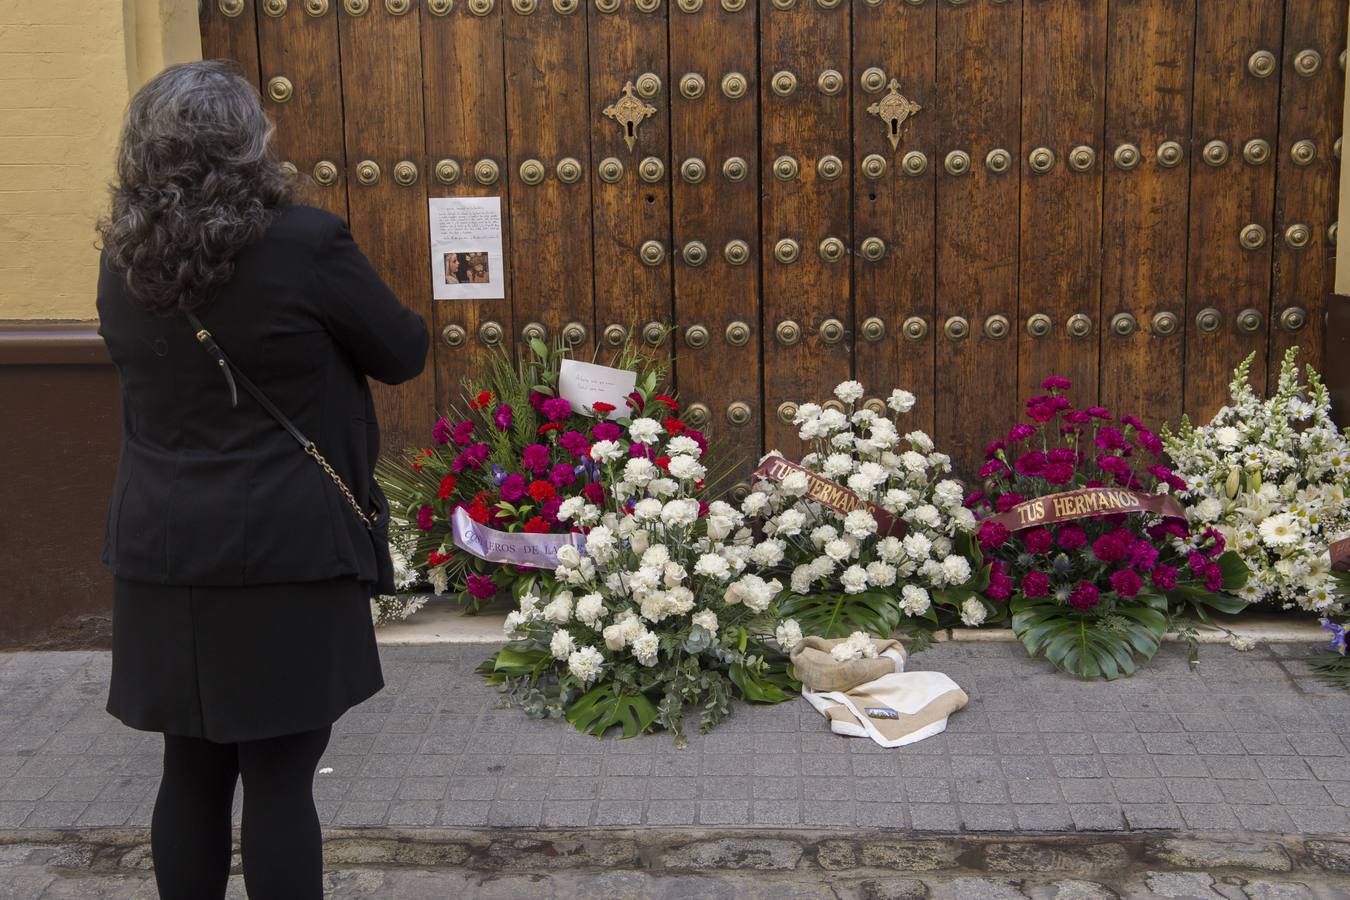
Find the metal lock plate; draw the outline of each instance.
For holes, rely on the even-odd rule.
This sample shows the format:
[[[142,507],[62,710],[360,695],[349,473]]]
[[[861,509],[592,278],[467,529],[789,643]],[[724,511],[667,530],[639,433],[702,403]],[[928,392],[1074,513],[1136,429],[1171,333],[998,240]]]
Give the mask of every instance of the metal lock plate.
[[[1120,312],[1112,316],[1109,327],[1111,332],[1116,335],[1122,337],[1126,337],[1132,335],[1137,329],[1138,324],[1134,314],[1127,312]]]
[[[883,177],[887,168],[887,163],[886,158],[878,154],[869,154],[863,160],[861,164],[861,170],[865,178],[874,180]]]
[[[565,184],[572,184],[580,180],[583,170],[581,163],[577,159],[570,157],[565,157],[559,160],[555,168],[555,174],[558,180]]]
[[[519,171],[519,177],[526,185],[538,185],[544,180],[546,172],[544,165],[541,161],[534,159],[527,159],[520,164]]]
[[[1245,250],[1253,251],[1261,248],[1265,245],[1267,236],[1265,227],[1254,223],[1247,225],[1241,229],[1239,237],[1240,244]]]
[[[1228,144],[1224,141],[1215,139],[1208,142],[1203,148],[1202,155],[1204,162],[1212,167],[1219,167],[1227,163],[1230,157],[1230,150]]]
[[[1117,168],[1128,171],[1133,169],[1140,163],[1141,155],[1137,146],[1128,142],[1117,147],[1113,153],[1113,161]]]
[[[785,70],[781,70],[773,75],[770,82],[771,91],[781,97],[786,97],[790,95],[795,91],[797,84],[797,78],[793,72]]]
[[[947,319],[944,324],[944,334],[948,340],[955,341],[963,340],[969,336],[970,328],[968,320],[964,317],[958,316],[952,316]]]
[[[1250,165],[1262,165],[1269,159],[1271,150],[1270,144],[1263,139],[1258,138],[1247,141],[1244,145],[1242,153],[1244,161]]]
[[[686,243],[682,249],[682,257],[685,263],[693,267],[701,266],[707,261],[708,253],[706,245],[700,241],[694,240]]]
[[[799,165],[796,159],[790,156],[780,156],[774,161],[773,168],[775,177],[782,181],[792,181],[799,175]]]
[[[665,250],[663,246],[660,242],[653,240],[648,240],[642,244],[639,250],[639,256],[641,261],[648,266],[656,266],[661,264],[665,258]]]
[[[1182,161],[1184,154],[1182,146],[1177,141],[1166,141],[1159,145],[1156,152],[1157,163],[1164,168],[1175,168]]]
[[[869,342],[875,342],[880,340],[885,337],[886,331],[886,325],[884,319],[874,316],[864,320],[859,330],[862,337]]]
[[[738,72],[730,72],[723,77],[720,84],[722,93],[728,98],[735,100],[743,98],[748,93],[748,80],[744,75]]]
[[[522,328],[521,335],[524,340],[529,341],[544,341],[547,337],[547,329],[542,323],[532,322],[527,324]]]
[[[744,265],[750,258],[750,248],[746,241],[734,238],[725,245],[723,255],[727,263],[733,266]]]
[[[797,344],[803,335],[800,326],[794,321],[790,320],[786,320],[779,323],[775,330],[775,338],[782,346],[792,346]]]
[[[684,181],[691,184],[696,184],[702,182],[706,176],[707,168],[703,160],[696,158],[691,158],[684,161],[681,165],[681,176]]]
[[[787,401],[780,404],[776,410],[776,415],[780,422],[787,424],[793,424],[798,412],[798,405],[792,401]]]
[[[340,174],[337,165],[330,161],[324,160],[317,163],[313,170],[313,179],[321,186],[331,186],[337,183]]]
[[[663,180],[665,171],[664,163],[657,157],[646,157],[638,165],[638,175],[643,181],[650,184],[658,183]]]
[[[928,161],[927,157],[924,153],[917,151],[909,151],[902,156],[901,167],[905,174],[912,177],[916,177],[922,175],[927,171],[928,165]]]
[[[497,322],[489,320],[480,324],[478,331],[478,335],[480,342],[487,346],[495,346],[500,345],[504,337],[504,332],[501,325]]]
[[[695,73],[687,73],[680,78],[679,85],[679,92],[682,97],[688,100],[695,100],[702,97],[706,89],[706,84],[702,75]]]
[[[1302,166],[1308,166],[1316,159],[1317,153],[1315,144],[1312,140],[1304,139],[1296,142],[1291,146],[1290,153],[1291,158],[1295,165]]]
[[[1311,238],[1311,229],[1308,225],[1301,223],[1296,223],[1287,227],[1284,232],[1284,239],[1286,244],[1293,249],[1301,249],[1307,246]]]
[[[744,181],[748,175],[749,168],[746,160],[740,157],[734,156],[724,161],[722,168],[723,175],[729,182],[738,183]]]
[[[929,329],[928,322],[920,316],[912,316],[905,319],[902,324],[901,331],[905,339],[912,342],[923,340],[928,336]]]
[[[1306,325],[1308,316],[1306,310],[1301,307],[1294,306],[1284,309],[1281,314],[1279,321],[1282,328],[1288,332],[1297,332],[1303,329]]]
[[[474,175],[476,180],[483,185],[491,185],[496,183],[500,176],[500,169],[498,165],[494,160],[488,159],[478,161],[474,168]]]
[[[745,346],[749,341],[751,334],[751,330],[748,324],[738,320],[728,324],[724,332],[724,338],[729,345],[737,347]]]
[[[1297,53],[1294,58],[1294,68],[1297,74],[1304,77],[1310,77],[1318,71],[1322,62],[1321,54],[1317,51],[1312,49],[1305,49]]]
[[[1150,322],[1151,332],[1156,335],[1167,336],[1175,333],[1180,323],[1177,315],[1169,311],[1160,311],[1153,315]]]
[[[620,97],[601,110],[603,115],[615,121],[623,130],[623,134],[626,145],[631,152],[634,148],[637,138],[638,129],[642,122],[657,113],[655,108],[636,95],[636,86],[630,81],[623,86]],[[655,85],[659,90],[659,78],[650,76],[656,80]]]
[[[1003,174],[1010,170],[1012,162],[1012,157],[1008,150],[997,148],[988,152],[985,158],[986,169],[993,174]]]
[[[1035,338],[1040,338],[1048,336],[1052,329],[1052,319],[1047,315],[1042,313],[1038,313],[1030,316],[1027,321],[1026,328],[1029,335]]]
[[[818,160],[816,168],[818,176],[822,179],[828,181],[833,181],[840,177],[844,169],[843,164],[839,157],[832,155],[827,155],[822,157]]]
[[[774,256],[777,261],[782,264],[792,264],[798,260],[800,253],[800,245],[795,239],[785,238],[776,242],[774,249]]]
[[[653,99],[660,91],[662,84],[661,78],[654,73],[648,72],[639,76],[634,83],[636,94],[643,99]]]
[[[598,173],[599,177],[603,182],[611,184],[617,183],[622,180],[624,172],[623,164],[618,158],[612,157],[607,157],[601,161],[598,167]]]
[[[843,258],[845,254],[845,247],[843,242],[839,238],[833,237],[827,237],[821,241],[818,247],[818,254],[821,260],[827,263],[833,263],[837,262]]]
[[[436,164],[434,171],[437,181],[446,185],[452,185],[458,182],[461,176],[461,169],[459,163],[455,159],[440,159]]]
[[[1219,330],[1222,323],[1222,317],[1221,312],[1217,309],[1210,306],[1199,311],[1196,316],[1195,321],[1197,329],[1203,333],[1213,333]]]
[[[381,172],[379,165],[374,160],[363,160],[356,165],[357,182],[365,186],[373,186],[380,180]]]
[[[419,179],[420,174],[417,165],[411,161],[407,160],[402,160],[395,164],[393,171],[393,177],[396,184],[403,187],[407,187],[416,184]]]
[[[455,324],[449,324],[444,327],[441,332],[441,336],[444,344],[451,349],[457,349],[463,347],[467,341],[467,332],[461,325]]]
[[[874,262],[881,260],[884,256],[886,251],[886,246],[884,240],[879,237],[873,236],[864,239],[859,246],[860,255],[867,261]]]
[[[284,76],[275,76],[268,80],[266,91],[269,99],[277,103],[286,103],[291,99],[294,93],[294,88],[292,82]]]
[[[1096,159],[1096,152],[1092,147],[1085,145],[1079,145],[1070,151],[1068,158],[1069,167],[1076,172],[1085,172],[1091,169]]]
[[[1007,337],[1011,331],[1011,325],[1009,319],[1005,316],[1001,314],[995,314],[986,318],[983,328],[985,336],[991,339],[997,340],[1001,340]]]
[[[1028,161],[1031,171],[1037,174],[1045,174],[1051,171],[1055,163],[1055,155],[1053,150],[1047,147],[1038,147],[1029,152]]]
[[[263,0],[261,5],[264,13],[270,17],[281,17],[286,13],[288,5],[287,0]]]
[[[969,171],[971,162],[969,154],[963,150],[954,150],[945,155],[944,162],[944,168],[947,173],[954,176],[964,175]]]
[[[1092,322],[1089,316],[1079,313],[1070,316],[1066,323],[1066,329],[1071,338],[1083,338],[1092,333]]]
[[[619,348],[623,346],[627,339],[627,330],[625,326],[618,324],[610,324],[602,331],[602,340],[605,345],[611,348]]]
[[[752,416],[752,412],[750,406],[746,403],[742,401],[737,401],[728,405],[726,412],[727,421],[734,426],[741,427],[750,423]]]

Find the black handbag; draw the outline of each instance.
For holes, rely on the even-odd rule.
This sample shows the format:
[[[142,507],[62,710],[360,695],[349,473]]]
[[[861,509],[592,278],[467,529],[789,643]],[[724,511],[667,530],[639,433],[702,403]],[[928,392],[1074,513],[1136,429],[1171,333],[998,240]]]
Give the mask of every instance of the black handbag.
[[[186,318],[196,331],[196,338],[221,369],[230,391],[232,406],[237,406],[238,399],[236,381],[294,438],[304,452],[316,462],[336,486],[371,537],[377,565],[377,576],[375,587],[377,593],[391,593],[395,592],[393,564],[389,548],[389,528],[390,514],[387,501],[376,483],[371,492],[376,508],[370,512],[364,511],[351,489],[316,447],[226,355],[208,330],[193,312],[185,312]]]

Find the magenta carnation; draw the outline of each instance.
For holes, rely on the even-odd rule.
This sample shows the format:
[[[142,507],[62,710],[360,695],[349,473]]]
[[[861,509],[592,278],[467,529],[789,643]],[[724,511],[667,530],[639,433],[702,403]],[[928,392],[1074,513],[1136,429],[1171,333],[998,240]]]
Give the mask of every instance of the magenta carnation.
[[[472,421],[465,420],[456,424],[453,429],[452,435],[455,443],[462,447],[468,444],[472,438],[474,430],[474,425]]]
[[[590,503],[598,505],[603,504],[605,499],[605,493],[603,488],[600,484],[592,482],[585,485],[582,490],[582,494]]]
[[[1029,598],[1037,598],[1049,594],[1050,582],[1048,575],[1038,571],[1030,571],[1022,578],[1021,587],[1022,594]]]
[[[622,435],[622,430],[619,425],[608,421],[601,421],[591,428],[591,434],[592,440],[597,441],[607,440],[610,441],[618,440]]]
[[[452,427],[446,418],[439,418],[433,427],[432,431],[434,443],[438,445],[445,445],[449,443],[452,437]]]
[[[429,505],[424,505],[418,509],[417,518],[417,525],[420,530],[426,531],[431,529],[434,521],[434,509]]]
[[[501,404],[497,408],[494,414],[494,422],[499,431],[505,431],[511,428],[513,420],[513,408],[507,404]]]
[[[978,476],[981,479],[1000,476],[1008,471],[1007,467],[1001,460],[996,459],[987,461],[979,471]]]
[[[1043,476],[1048,483],[1059,485],[1067,484],[1072,481],[1075,471],[1072,463],[1051,463],[1045,467]]]
[[[1137,595],[1142,586],[1142,582],[1138,574],[1133,569],[1121,569],[1112,573],[1110,580],[1112,589],[1123,597],[1132,598]]]
[[[576,431],[567,431],[560,436],[559,444],[575,457],[582,458],[587,457],[590,446],[589,440],[582,434]]]
[[[981,524],[977,533],[977,539],[982,549],[987,551],[999,547],[1008,540],[1010,533],[1008,529],[1000,523],[991,520],[987,520]]]
[[[1045,554],[1052,549],[1054,542],[1053,536],[1049,530],[1043,527],[1039,527],[1023,532],[1023,538],[1027,551],[1033,554]]]
[[[524,447],[522,453],[522,466],[536,475],[542,475],[549,464],[549,452],[547,447],[539,444],[531,444]]]
[[[1068,599],[1069,604],[1080,611],[1086,611],[1096,606],[1099,601],[1099,593],[1097,588],[1089,582],[1081,581],[1072,590]]]
[[[467,577],[467,592],[474,598],[481,601],[490,599],[496,594],[497,588],[490,577],[471,573]]]
[[[564,463],[557,463],[549,471],[548,479],[555,487],[560,488],[566,487],[574,482],[576,476],[572,466]]]
[[[1093,552],[1097,559],[1104,563],[1109,564],[1117,563],[1127,558],[1131,551],[1134,540],[1128,529],[1120,528],[1103,534],[1094,541],[1092,546]]]
[[[1031,437],[1036,433],[1035,427],[1026,423],[1018,423],[1012,427],[1007,438],[1007,444],[1016,443]]]
[[[1170,591],[1175,589],[1177,585],[1178,570],[1173,567],[1162,563],[1154,567],[1150,574],[1154,586],[1163,591]]]
[[[1058,546],[1062,549],[1068,551],[1080,548],[1087,543],[1087,534],[1081,526],[1069,524],[1060,528],[1057,538]]]
[[[1046,456],[1042,451],[1026,451],[1019,456],[1013,465],[1019,473],[1031,477],[1039,476],[1044,472],[1046,464]]]
[[[529,483],[522,474],[517,472],[512,472],[503,479],[499,492],[501,499],[509,503],[515,503],[524,497]]]
[[[541,408],[541,414],[551,422],[561,422],[568,418],[572,412],[571,404],[565,398],[555,397],[543,401]]]
[[[1050,376],[1043,380],[1040,385],[1041,389],[1050,391],[1059,390],[1066,391],[1072,389],[1072,382],[1067,378],[1060,376]]]

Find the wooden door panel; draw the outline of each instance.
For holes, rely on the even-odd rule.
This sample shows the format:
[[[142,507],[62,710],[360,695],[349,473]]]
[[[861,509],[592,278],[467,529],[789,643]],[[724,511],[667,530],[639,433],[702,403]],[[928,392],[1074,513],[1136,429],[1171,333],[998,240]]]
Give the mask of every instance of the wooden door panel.
[[[1041,338],[1019,330],[1019,393],[1026,397],[1038,391],[1040,382],[1049,375],[1064,375],[1074,382],[1073,396],[1080,405],[1097,401],[1097,330],[1101,327],[1100,274],[1102,147],[1105,76],[1106,0],[1071,3],[1025,3],[1023,9],[1022,116],[1019,310],[1023,319],[1035,314],[1048,315],[1053,327]],[[1049,151],[1048,166],[1037,165]]]
[[[258,13],[255,0],[206,0],[199,5],[199,24],[202,42],[203,59],[227,59],[235,62],[242,73],[255,87],[259,86],[259,63],[257,21]]]
[[[935,438],[960,471],[971,476],[981,465],[983,447],[1018,419],[1017,378],[1018,284],[1019,122],[1022,2],[1014,0],[1003,4],[937,5],[937,88],[938,142],[926,163],[936,176],[936,313],[930,329],[935,345]],[[990,316],[1005,316],[1014,334],[991,338],[984,327]],[[965,321],[968,333],[953,340],[945,334],[949,324],[955,334],[959,318]],[[956,172],[962,159],[968,164],[962,175],[949,174],[944,166],[949,158]]]
[[[854,241],[855,375],[877,397],[884,399],[895,386],[911,391],[919,400],[904,424],[932,432],[934,379],[935,173],[930,165],[919,175],[907,175],[903,160],[912,151],[930,159],[936,149],[942,102],[936,91],[936,5],[883,4],[854,6],[853,31],[854,138],[850,173],[853,179]],[[893,145],[886,120],[875,113],[886,113],[892,78],[904,97],[924,107],[905,120]]]
[[[1149,3],[1112,3],[1108,31],[1105,145],[1103,149],[1103,256],[1100,334],[1101,370],[1100,401],[1105,407],[1140,417],[1154,429],[1163,421],[1176,422],[1181,414],[1184,366],[1187,214],[1189,168],[1184,162],[1190,129],[1192,68],[1188,62],[1193,41],[1196,0],[1159,0]]]
[[[1337,62],[1346,40],[1347,4],[1338,0],[1305,0],[1286,4],[1279,112],[1280,135],[1275,154],[1277,192],[1274,241],[1274,280],[1270,311],[1270,344],[1269,389],[1276,389],[1279,362],[1288,347],[1298,345],[1301,362],[1321,370],[1326,296],[1332,291],[1335,248],[1328,230],[1337,217],[1338,169],[1334,149],[1341,130],[1345,75]]]
[[[594,321],[591,199],[590,106],[584,74],[587,63],[587,8],[577,0],[519,0],[503,11],[509,162],[501,177],[510,179],[513,306],[518,340],[531,323],[542,325],[550,341],[564,336],[568,326],[582,326],[585,335],[572,343],[578,356],[590,359]],[[541,182],[529,185],[522,176],[522,165],[528,161],[542,165],[545,175]],[[571,166],[576,168],[576,178],[569,181]]]
[[[841,162],[850,158],[850,4],[831,0],[829,8],[802,1],[785,10],[771,4],[763,9],[760,21],[760,83],[763,298],[765,329],[776,335],[764,342],[765,445],[793,454],[799,446],[795,426],[781,420],[778,411],[783,403],[825,399],[837,383],[852,376],[850,268],[845,254],[826,262],[825,240],[852,247],[850,179],[844,175],[828,178],[821,163],[829,156]],[[795,322],[801,335],[793,344],[775,338],[781,325]]]
[[[430,273],[426,263],[429,237],[425,185],[422,79],[418,7],[398,16],[387,12],[383,4],[374,4],[361,16],[338,12],[343,81],[345,139],[348,163],[350,224],[353,235],[382,276],[404,303],[432,322]],[[397,387],[376,385],[375,395],[387,449],[396,449],[423,442],[434,410],[436,391],[434,366],[429,364],[421,376]],[[416,181],[405,186],[395,181],[400,162],[416,165]]]
[[[642,237],[665,244],[673,269],[676,372],[681,398],[686,404],[701,404],[708,414],[706,429],[748,460],[756,458],[761,450],[761,325],[759,287],[759,140],[756,111],[759,66],[756,54],[756,2],[749,2],[741,9],[729,12],[719,3],[705,3],[701,11],[687,14],[674,7],[669,14],[670,77],[662,95],[670,98],[670,148],[665,175],[671,185],[673,226],[669,236],[652,233]],[[698,75],[704,82],[703,95],[693,100],[680,96],[680,82],[686,75]],[[685,261],[684,249],[696,241],[704,247],[707,259],[698,266]],[[703,176],[695,181],[686,176],[691,159],[703,165]],[[706,329],[707,341],[700,347],[690,346],[701,342],[692,328]]]
[[[472,10],[467,3],[455,3],[445,15],[423,13],[421,31],[424,62],[423,93],[426,126],[427,190],[429,196],[501,197],[503,258],[510,260],[509,179],[500,174],[508,161],[502,35],[502,5]],[[504,282],[504,299],[434,300],[433,344],[435,348],[439,406],[458,401],[464,377],[481,371],[495,343],[516,333],[511,304],[512,288],[509,276]],[[476,173],[483,162],[496,166],[499,174],[495,182],[485,185]]]
[[[1198,3],[1192,129],[1191,178],[1184,408],[1194,418],[1207,421],[1226,400],[1231,371],[1247,354],[1259,350],[1252,372],[1255,384],[1264,384],[1272,256],[1269,238],[1273,223],[1275,167],[1268,161],[1258,165],[1244,161],[1243,146],[1257,138],[1275,147],[1281,70],[1282,3],[1277,0],[1250,0],[1244,3]],[[1273,57],[1269,72],[1253,54],[1261,52]],[[1244,230],[1253,237],[1248,250],[1242,243]]]
[[[670,322],[672,314],[671,271],[667,264],[645,265],[639,252],[648,235],[657,235],[666,243],[670,231],[671,201],[668,180],[649,183],[640,176],[641,161],[648,157],[669,159],[669,110],[666,5],[646,14],[630,4],[593,3],[589,12],[589,62],[591,139],[594,168],[592,186],[596,339],[607,356],[619,348],[631,328],[639,332],[649,324]],[[631,148],[625,124],[604,113],[622,100],[626,85],[648,89],[647,73],[659,79],[661,87],[653,100],[642,100],[652,112],[633,128]]]
[[[263,105],[275,123],[274,145],[279,158],[291,162],[298,170],[298,201],[323,208],[345,219],[348,215],[341,82],[337,30],[338,13],[332,7],[318,17],[308,14],[300,4],[288,5],[279,16],[260,14],[257,24],[257,48],[260,61]]]

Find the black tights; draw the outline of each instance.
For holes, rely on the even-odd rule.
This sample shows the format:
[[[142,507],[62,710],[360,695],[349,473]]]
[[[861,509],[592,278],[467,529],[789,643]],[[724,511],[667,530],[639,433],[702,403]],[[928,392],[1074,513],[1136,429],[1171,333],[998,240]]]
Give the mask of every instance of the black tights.
[[[165,735],[164,772],[152,817],[152,855],[161,900],[224,898],[232,854],[231,813],[236,780],[242,777],[244,794],[241,836],[241,850],[244,880],[250,900],[307,900],[322,897],[322,852],[320,828],[313,798],[313,779],[316,767],[330,739],[330,728],[235,744],[217,744],[203,739]]]

